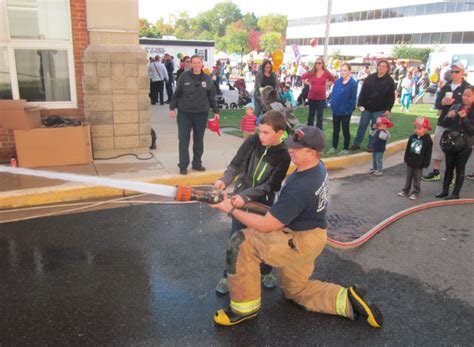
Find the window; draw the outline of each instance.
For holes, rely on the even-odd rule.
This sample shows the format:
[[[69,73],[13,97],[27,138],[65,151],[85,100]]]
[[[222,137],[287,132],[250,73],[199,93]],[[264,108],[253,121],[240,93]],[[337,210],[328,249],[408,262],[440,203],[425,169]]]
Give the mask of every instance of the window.
[[[335,39],[334,37],[330,37],[329,39],[329,43],[328,44],[330,45],[334,45]]]
[[[445,32],[447,33],[442,33],[441,36],[441,43],[444,44],[450,44],[451,42],[452,37],[452,33],[450,32]]]
[[[425,11],[425,15],[429,15],[437,13],[436,12],[436,5],[438,4],[433,3],[431,4],[426,4]]]
[[[469,5],[462,1],[458,1],[460,2],[457,2],[456,7],[456,12],[460,12],[467,11],[468,6]]]
[[[403,42],[403,34],[399,34],[395,35],[395,44],[399,44]]]
[[[6,47],[0,47],[0,99],[13,99],[12,92],[11,81],[8,63],[8,58],[7,54],[8,54]]]
[[[407,7],[405,6],[401,6],[403,7],[399,7],[397,13],[398,11],[398,17],[402,17],[406,16],[407,11]]]
[[[364,11],[360,12],[360,20],[363,21],[367,20],[367,13],[368,15],[367,11]]]
[[[403,42],[407,44],[411,44],[412,42],[412,34],[404,34],[403,37]]]
[[[69,79],[67,57],[67,52],[58,50],[15,49],[15,57],[20,95],[20,98],[29,101],[70,101]]]
[[[464,33],[460,32],[453,32],[452,35],[452,42],[451,42],[452,44],[461,43],[462,41],[462,34]]]
[[[395,35],[387,35],[386,44],[395,44]]]
[[[441,33],[432,33],[431,38],[431,44],[439,44],[441,41]]]
[[[374,35],[370,37],[370,40],[371,44],[376,45],[378,44],[378,36],[376,35]]]
[[[35,103],[48,108],[70,108],[77,107],[77,100],[74,75],[74,57],[72,41],[69,0],[0,0],[0,99],[24,99],[31,103]]]
[[[468,44],[474,43],[474,32],[464,32],[463,38],[461,43]]]
[[[383,10],[382,11],[382,18],[385,19],[390,18],[390,11],[389,9],[385,9]]]
[[[441,3],[436,3],[435,6],[434,14],[440,14],[445,13],[445,3],[443,2],[439,2]]]
[[[374,18],[374,14],[375,14],[373,10],[371,10],[367,12],[367,20],[373,20]]]
[[[382,11],[380,10],[374,10],[374,19],[381,19],[382,17]]]
[[[387,35],[379,35],[379,44],[383,45],[386,44]]]
[[[412,44],[420,44],[421,42],[421,34],[412,34]]]
[[[45,40],[70,40],[70,25],[68,9],[68,2],[60,0],[53,1],[17,0],[7,0],[7,8],[10,27],[10,32],[11,38],[21,38]]]
[[[415,9],[414,14],[411,15],[414,15],[419,16],[424,15],[425,11],[425,5],[423,4],[424,5],[410,6],[410,7]]]
[[[420,14],[423,14],[424,9],[424,5],[421,5],[417,6],[407,6],[406,9],[406,14],[404,15],[411,17],[417,15],[417,8],[421,7],[422,13]]]
[[[366,44],[365,43],[365,36],[358,36],[357,44],[360,45]]]
[[[360,21],[360,12],[354,12],[353,15],[353,21]]]
[[[445,13],[450,13],[455,12],[456,8],[456,3],[454,2],[448,2],[444,5],[446,5],[445,9],[446,9]]]
[[[419,43],[424,44],[430,44],[430,35],[432,34],[428,33],[423,33],[421,36],[421,42]]]

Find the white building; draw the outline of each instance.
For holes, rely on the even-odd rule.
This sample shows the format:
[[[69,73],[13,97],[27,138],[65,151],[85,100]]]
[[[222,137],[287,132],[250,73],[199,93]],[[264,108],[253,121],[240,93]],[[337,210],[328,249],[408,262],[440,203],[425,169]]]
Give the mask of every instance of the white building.
[[[177,56],[179,52],[184,56],[189,56],[198,55],[203,58],[204,66],[212,70],[215,61],[214,57],[215,45],[214,41],[191,40],[167,39],[139,38],[140,46],[146,50],[148,57],[153,57],[157,55],[163,56],[163,54],[167,53],[174,56],[176,71],[179,67],[178,65],[179,60]]]
[[[328,53],[340,51],[342,55],[357,56],[390,56],[394,45],[398,43],[406,43],[416,47],[430,47],[453,54],[471,55],[474,59],[474,33],[473,29],[474,1],[431,1],[409,0],[361,1],[333,0],[331,17],[329,46]],[[318,15],[288,19],[286,55],[294,57],[292,45],[297,45],[302,56],[322,55],[324,50],[324,41],[326,26],[327,0],[313,2],[311,6]],[[315,47],[311,46],[309,41],[314,38],[319,42]],[[474,65],[472,59],[468,65]]]

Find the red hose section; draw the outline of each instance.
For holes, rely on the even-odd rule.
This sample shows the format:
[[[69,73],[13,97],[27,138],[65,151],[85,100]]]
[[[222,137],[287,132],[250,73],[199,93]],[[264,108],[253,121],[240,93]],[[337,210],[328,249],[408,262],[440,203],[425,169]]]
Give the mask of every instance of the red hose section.
[[[361,246],[385,228],[390,225],[402,218],[411,214],[427,209],[443,206],[453,205],[470,204],[474,204],[474,199],[468,198],[470,199],[446,200],[430,202],[414,206],[399,212],[386,219],[378,224],[363,235],[355,240],[348,242],[343,242],[332,239],[328,237],[327,240],[327,245],[333,248],[342,249],[352,249]]]

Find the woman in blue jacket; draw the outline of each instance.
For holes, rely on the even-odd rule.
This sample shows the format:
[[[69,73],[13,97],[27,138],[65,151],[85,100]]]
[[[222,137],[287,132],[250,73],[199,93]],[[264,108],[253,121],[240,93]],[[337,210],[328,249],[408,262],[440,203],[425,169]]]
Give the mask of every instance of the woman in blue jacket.
[[[345,155],[349,154],[350,134],[349,125],[350,127],[350,119],[356,105],[357,87],[357,83],[351,76],[351,65],[345,62],[341,67],[340,72],[341,77],[335,82],[332,92],[331,102],[331,106],[333,118],[333,135],[332,148],[327,153],[328,155],[337,153],[338,144],[341,125],[344,138],[344,149],[337,154],[340,155]]]

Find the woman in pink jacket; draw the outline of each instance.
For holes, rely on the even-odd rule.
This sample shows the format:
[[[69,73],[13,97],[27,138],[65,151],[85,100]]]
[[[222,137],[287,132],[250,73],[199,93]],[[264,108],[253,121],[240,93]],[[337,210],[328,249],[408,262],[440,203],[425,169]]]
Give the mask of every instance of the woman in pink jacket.
[[[308,95],[308,99],[309,109],[307,125],[314,126],[314,118],[316,112],[317,114],[317,119],[316,126],[322,130],[323,128],[323,111],[326,99],[326,89],[328,79],[332,84],[335,80],[335,77],[328,71],[322,57],[318,57],[312,70],[306,73],[301,76],[303,83],[308,84],[310,88]]]

